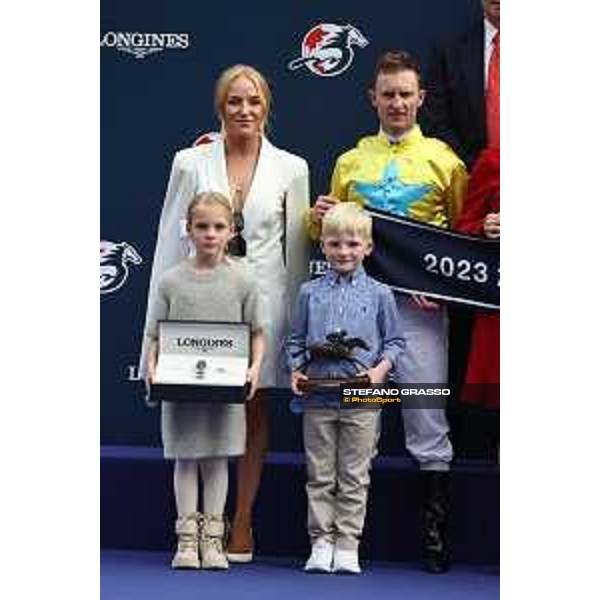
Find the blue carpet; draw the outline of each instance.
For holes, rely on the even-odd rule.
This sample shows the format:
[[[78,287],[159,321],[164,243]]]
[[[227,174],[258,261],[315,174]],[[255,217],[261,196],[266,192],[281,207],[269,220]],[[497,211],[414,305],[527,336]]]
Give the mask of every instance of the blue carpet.
[[[172,571],[169,566],[170,554],[154,552],[103,550],[101,554],[101,599],[106,600],[196,600],[202,598],[214,600],[245,599],[278,600],[342,598],[346,600],[373,598],[380,600],[473,600],[499,599],[499,575],[497,567],[455,565],[449,573],[436,576],[421,572],[416,565],[405,563],[363,562],[363,575],[357,576],[323,575],[309,575],[302,572],[302,561],[298,559],[264,558],[250,565],[235,565],[227,572],[189,571]]]

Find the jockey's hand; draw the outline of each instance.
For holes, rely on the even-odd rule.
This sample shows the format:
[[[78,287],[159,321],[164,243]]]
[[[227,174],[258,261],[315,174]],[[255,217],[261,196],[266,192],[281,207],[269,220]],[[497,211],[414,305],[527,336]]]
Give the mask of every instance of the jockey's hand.
[[[437,310],[440,308],[440,304],[428,299],[427,296],[420,294],[413,294],[412,298],[419,308],[430,311]]]
[[[312,217],[313,221],[320,224],[322,220],[327,211],[331,209],[331,208],[340,201],[338,199],[332,196],[328,196],[321,195],[317,199],[314,205],[311,210]]]

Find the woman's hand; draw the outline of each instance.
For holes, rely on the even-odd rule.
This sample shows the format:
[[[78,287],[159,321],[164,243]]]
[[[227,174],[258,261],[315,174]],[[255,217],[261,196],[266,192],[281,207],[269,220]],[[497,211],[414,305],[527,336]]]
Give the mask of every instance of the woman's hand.
[[[252,361],[247,371],[247,381],[249,384],[249,391],[247,396],[247,400],[251,400],[254,396],[257,389],[261,367],[265,351],[265,336],[263,330],[261,329],[252,332],[251,339],[251,351]]]
[[[299,395],[305,394],[299,389],[298,384],[301,381],[305,381],[309,379],[305,374],[300,371],[292,371],[291,376],[291,387],[294,394]]]
[[[249,384],[249,390],[246,399],[251,401],[254,397],[257,389],[259,379],[260,369],[260,365],[255,363],[249,367],[247,371],[247,375],[246,379]]]
[[[483,224],[483,231],[485,236],[491,239],[498,239],[500,236],[500,213],[490,213],[486,215]]]

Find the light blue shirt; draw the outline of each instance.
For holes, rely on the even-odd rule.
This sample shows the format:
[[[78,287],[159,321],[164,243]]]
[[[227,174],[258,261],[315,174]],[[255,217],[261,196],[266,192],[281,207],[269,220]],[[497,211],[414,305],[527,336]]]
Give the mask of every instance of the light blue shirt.
[[[386,357],[393,366],[404,347],[405,343],[400,329],[398,309],[391,290],[385,285],[369,277],[361,265],[353,274],[343,276],[331,269],[322,277],[302,284],[292,322],[291,332],[286,341],[288,366],[293,370],[303,369],[309,377],[347,377],[374,366]],[[357,348],[352,355],[357,360],[315,359],[309,362],[308,346],[325,343],[327,334],[345,330],[347,337],[359,337],[369,346],[368,350]],[[292,410],[299,412],[309,406],[339,407],[339,395],[337,391],[330,394],[318,393],[295,396],[292,402]]]

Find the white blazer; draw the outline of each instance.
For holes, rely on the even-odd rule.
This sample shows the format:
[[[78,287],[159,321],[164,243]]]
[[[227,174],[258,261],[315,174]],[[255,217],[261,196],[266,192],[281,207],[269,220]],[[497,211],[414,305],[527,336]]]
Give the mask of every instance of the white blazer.
[[[247,264],[254,272],[265,303],[268,322],[266,330],[267,348],[260,379],[260,387],[289,387],[289,379],[280,370],[283,340],[286,333],[291,307],[297,296],[299,285],[308,278],[310,242],[305,230],[304,219],[309,206],[309,170],[305,160],[274,146],[263,136],[258,161],[251,186],[248,192],[243,211],[245,224],[243,233],[247,246]],[[224,141],[219,135],[215,141],[179,151],[174,158],[160,221],[148,295],[147,324],[148,310],[154,301],[157,285],[163,273],[193,252],[186,233],[186,213],[189,202],[198,192],[217,191],[231,199],[226,167]],[[140,362],[140,374],[145,377],[147,350],[144,342]]]

